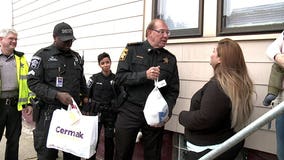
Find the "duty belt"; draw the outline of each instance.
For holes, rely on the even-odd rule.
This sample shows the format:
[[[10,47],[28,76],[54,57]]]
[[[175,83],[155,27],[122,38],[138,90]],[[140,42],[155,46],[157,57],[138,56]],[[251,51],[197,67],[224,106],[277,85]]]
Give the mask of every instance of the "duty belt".
[[[95,108],[96,108],[98,112],[102,112],[112,110],[111,105],[111,103],[109,102],[100,102],[93,100],[92,99],[92,103],[93,103]]]
[[[0,105],[3,105],[12,106],[16,105],[18,101],[18,97],[13,97],[9,98],[0,98]]]

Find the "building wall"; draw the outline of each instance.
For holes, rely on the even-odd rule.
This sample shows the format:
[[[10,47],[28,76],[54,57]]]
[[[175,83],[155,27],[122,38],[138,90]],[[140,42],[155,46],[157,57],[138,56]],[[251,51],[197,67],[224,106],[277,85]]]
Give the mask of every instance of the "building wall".
[[[29,59],[39,49],[49,45],[53,42],[52,33],[54,25],[63,21],[68,23],[73,27],[75,35],[77,39],[73,44],[73,49],[84,55],[85,61],[85,73],[87,78],[92,74],[97,72],[101,69],[97,65],[97,55],[104,51],[110,53],[113,62],[112,71],[115,72],[120,53],[128,42],[144,41],[145,28],[151,19],[152,11],[152,0],[76,0],[72,1],[68,0],[12,0],[13,8],[13,26],[19,33],[18,50],[24,51]],[[218,40],[225,37],[216,37],[216,32],[217,0],[204,0],[204,18],[203,37],[197,38],[170,39],[166,48],[177,56],[180,80],[180,94],[171,119],[166,125],[166,129],[176,132],[183,133],[183,128],[178,122],[178,115],[181,110],[189,110],[190,102],[192,95],[212,77],[213,70],[209,64],[209,55],[213,50]],[[265,51],[268,45],[276,38],[277,34],[262,34],[256,35],[235,36],[229,37],[239,42],[243,50],[250,75],[254,83],[256,94],[254,98],[254,102],[255,108],[252,116],[251,121],[257,118],[270,109],[262,106],[262,101],[267,91],[267,85],[272,63],[265,55]],[[245,146],[251,148],[271,153],[276,153],[274,122],[269,130],[266,125],[261,129],[247,138]]]
[[[144,5],[142,0],[109,0],[105,1],[97,0],[77,0],[73,1],[65,0],[13,0],[13,26],[19,33],[18,49],[23,51],[27,54],[29,58],[39,49],[52,44],[53,40],[52,34],[54,26],[58,23],[63,22],[70,24],[73,28],[75,36],[77,39],[73,44],[73,49],[78,51],[82,56],[84,52],[85,64],[85,72],[87,77],[100,70],[96,63],[98,54],[105,52],[110,53],[114,63],[111,70],[115,71],[118,58],[122,50],[127,42],[132,42],[141,41],[143,36],[143,11]]]

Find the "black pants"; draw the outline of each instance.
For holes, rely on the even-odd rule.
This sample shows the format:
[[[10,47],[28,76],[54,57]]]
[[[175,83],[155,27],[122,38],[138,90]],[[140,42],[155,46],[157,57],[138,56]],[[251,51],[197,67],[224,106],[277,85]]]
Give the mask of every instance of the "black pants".
[[[100,113],[98,131],[98,138],[100,137],[102,126],[104,126],[104,152],[105,150],[104,156],[104,160],[113,160],[114,150],[114,125],[116,118],[116,113],[111,111],[104,111]],[[96,160],[96,154],[90,158],[87,160]],[[99,142],[98,142],[96,147],[96,151],[97,150]]]
[[[34,147],[37,153],[38,159],[39,160],[56,160],[56,159],[58,156],[58,150],[46,147],[47,138],[50,124],[53,112],[56,108],[57,107],[53,107],[48,106],[44,107],[40,110],[40,115],[39,120],[36,124],[36,126],[33,132],[34,140]],[[63,159],[66,160],[80,160],[81,158],[76,156],[69,153],[63,152]]]
[[[116,145],[117,145],[115,154],[116,160],[131,160],[132,158],[135,146],[136,138],[139,128],[116,128],[116,136],[115,141],[116,139]],[[147,160],[160,160],[161,158],[161,153],[163,134],[163,129],[161,128],[146,128],[142,129],[142,141],[144,153],[144,159]]]
[[[17,104],[8,105],[0,104],[1,109],[0,110],[0,142],[5,128],[6,126],[6,131],[5,136],[7,140],[6,145],[5,156],[5,160],[18,160],[19,142],[20,137],[21,133],[22,125],[21,112],[17,110]]]
[[[282,89],[282,83],[284,75],[284,69],[280,66],[278,64],[274,63],[271,68],[271,71],[269,80],[268,89],[268,93],[271,93],[277,96]]]
[[[132,160],[137,135],[140,130],[142,131],[142,139],[141,139],[143,147],[144,153],[144,160],[161,160],[161,152],[163,139],[163,135],[164,127],[157,128],[151,127],[146,123],[143,112],[143,107],[137,106],[136,105],[126,102],[121,107],[116,121],[115,132],[115,143],[116,141],[115,158],[117,160]]]

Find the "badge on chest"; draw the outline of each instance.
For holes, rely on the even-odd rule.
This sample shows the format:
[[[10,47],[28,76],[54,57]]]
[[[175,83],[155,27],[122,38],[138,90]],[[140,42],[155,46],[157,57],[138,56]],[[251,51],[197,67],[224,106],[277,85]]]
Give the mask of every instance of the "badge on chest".
[[[56,77],[56,87],[63,87],[63,77],[58,77],[60,76]]]

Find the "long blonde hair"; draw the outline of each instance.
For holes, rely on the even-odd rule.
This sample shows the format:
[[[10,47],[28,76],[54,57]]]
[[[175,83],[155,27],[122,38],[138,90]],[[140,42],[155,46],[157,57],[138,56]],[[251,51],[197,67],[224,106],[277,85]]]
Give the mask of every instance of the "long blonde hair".
[[[219,82],[226,95],[230,98],[232,104],[231,119],[231,127],[236,131],[237,131],[244,127],[253,110],[252,99],[253,89],[253,85],[252,81],[249,76],[242,51],[238,43],[228,38],[224,38],[218,42],[217,50],[218,56],[221,60],[221,63],[215,66],[214,73],[216,78]]]

